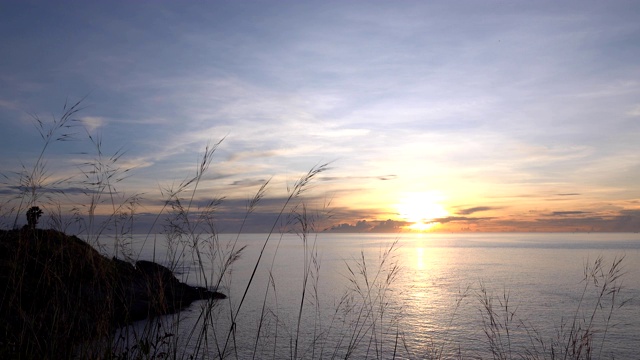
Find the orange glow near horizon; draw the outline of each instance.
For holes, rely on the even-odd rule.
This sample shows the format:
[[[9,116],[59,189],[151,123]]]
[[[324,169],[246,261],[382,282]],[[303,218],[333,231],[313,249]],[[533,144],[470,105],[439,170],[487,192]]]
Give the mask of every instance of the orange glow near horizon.
[[[414,223],[406,227],[412,231],[428,231],[437,225],[436,219],[446,217],[449,213],[440,203],[442,197],[432,193],[407,193],[402,199],[400,203],[396,205],[400,217],[409,222]]]
[[[427,223],[420,221],[418,221],[407,227],[409,229],[413,231],[417,231],[422,232],[427,231],[433,228],[433,227],[437,224],[433,222]]]

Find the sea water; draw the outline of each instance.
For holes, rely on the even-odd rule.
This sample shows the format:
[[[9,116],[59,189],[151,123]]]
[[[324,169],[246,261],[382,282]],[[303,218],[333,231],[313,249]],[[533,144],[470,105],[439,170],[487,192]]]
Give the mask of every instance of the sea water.
[[[515,355],[528,353],[548,356],[551,347],[558,349],[568,345],[571,328],[592,329],[588,335],[591,353],[594,358],[636,359],[640,343],[640,234],[499,233],[461,234],[322,234],[294,235],[264,234],[220,235],[214,239],[204,236],[167,242],[166,237],[141,235],[125,239],[130,257],[156,261],[172,268],[183,281],[195,285],[216,286],[229,297],[217,303],[210,317],[212,322],[198,356],[215,358],[222,350],[237,358],[342,358],[348,356],[359,358],[450,358],[460,355],[465,358],[491,358],[495,354]],[[180,314],[177,332],[182,334],[186,353],[197,341],[197,336],[186,336],[193,328],[201,329],[202,308],[206,302],[196,302]],[[602,287],[612,263],[622,257],[622,276],[601,295]],[[221,279],[222,264],[231,251],[245,247]],[[598,259],[603,259],[599,278],[589,277]]]

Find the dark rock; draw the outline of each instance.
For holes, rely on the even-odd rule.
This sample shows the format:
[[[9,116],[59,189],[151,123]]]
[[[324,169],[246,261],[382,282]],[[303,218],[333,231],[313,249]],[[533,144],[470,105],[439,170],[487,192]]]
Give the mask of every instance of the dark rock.
[[[223,299],[227,297],[223,294],[200,287],[196,287],[180,282],[175,276],[171,270],[159,264],[150,261],[142,260],[136,262],[135,268],[130,264],[121,260],[115,260],[120,263],[122,298],[131,299],[121,305],[115,317],[125,322],[139,320],[152,316],[172,313],[180,310],[197,300],[216,299]]]
[[[0,359],[7,348],[18,348],[18,354],[24,354],[24,348],[39,354],[49,354],[43,357],[68,357],[69,341],[80,342],[107,335],[118,326],[153,316],[172,313],[180,310],[197,300],[226,298],[224,294],[181,283],[167,267],[148,261],[138,261],[135,266],[123,260],[106,258],[88,244],[76,237],[52,230],[24,229],[7,231],[0,230]]]

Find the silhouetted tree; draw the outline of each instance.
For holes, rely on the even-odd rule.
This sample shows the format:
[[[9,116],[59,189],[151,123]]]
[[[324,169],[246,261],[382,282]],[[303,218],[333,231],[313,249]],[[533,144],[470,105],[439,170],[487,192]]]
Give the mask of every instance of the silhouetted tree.
[[[39,219],[43,213],[43,211],[37,206],[33,206],[26,211],[27,223],[28,228],[33,229],[35,229],[39,220]]]

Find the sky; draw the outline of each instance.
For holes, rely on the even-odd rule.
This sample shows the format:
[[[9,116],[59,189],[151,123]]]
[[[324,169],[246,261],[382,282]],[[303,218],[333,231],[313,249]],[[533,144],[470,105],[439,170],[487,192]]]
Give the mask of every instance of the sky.
[[[220,231],[234,231],[250,200],[268,180],[265,196],[251,215],[250,231],[266,231],[299,178],[312,169],[324,166],[294,204],[303,202],[321,229],[336,231],[640,231],[640,2],[632,1],[38,1],[0,1],[0,171],[3,176],[0,186],[4,214],[15,212],[21,172],[31,173],[45,142],[34,125],[40,119],[45,130],[72,104],[82,101],[70,127],[56,132],[73,136],[46,145],[44,175],[38,204],[50,212],[87,208],[87,198],[100,192],[89,188],[87,165],[101,153],[104,160],[117,153],[112,194],[123,204],[135,197],[137,222],[146,226],[166,201],[167,191],[195,174],[207,144],[218,146],[193,198],[193,210],[222,197],[216,217]],[[111,202],[102,197],[96,215],[108,216]]]

